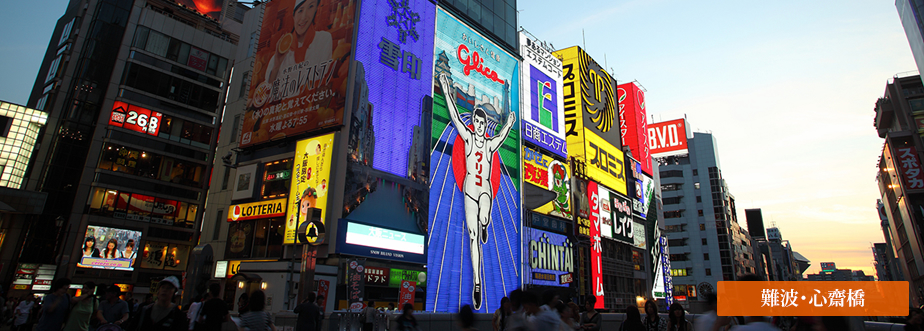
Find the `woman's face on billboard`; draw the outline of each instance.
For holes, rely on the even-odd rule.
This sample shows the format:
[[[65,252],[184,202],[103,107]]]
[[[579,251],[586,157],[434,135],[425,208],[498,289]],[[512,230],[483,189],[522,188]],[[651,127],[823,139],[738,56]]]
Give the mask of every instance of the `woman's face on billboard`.
[[[317,10],[317,0],[306,0],[294,13],[294,26],[296,34],[301,38],[306,32],[313,21]]]

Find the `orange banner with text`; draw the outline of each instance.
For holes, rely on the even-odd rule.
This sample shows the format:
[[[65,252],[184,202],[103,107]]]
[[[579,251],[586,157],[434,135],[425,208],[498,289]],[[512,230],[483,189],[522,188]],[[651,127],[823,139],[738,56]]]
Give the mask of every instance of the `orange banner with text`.
[[[717,294],[718,298],[718,316],[904,316],[908,314],[909,298],[909,282],[887,281],[719,281]]]

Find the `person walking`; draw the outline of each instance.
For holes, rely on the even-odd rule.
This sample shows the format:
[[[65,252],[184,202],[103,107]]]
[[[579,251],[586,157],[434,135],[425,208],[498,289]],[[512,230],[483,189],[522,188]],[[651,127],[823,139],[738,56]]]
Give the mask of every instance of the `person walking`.
[[[705,313],[699,314],[695,317],[694,330],[700,331],[699,330],[707,331],[711,330],[716,320],[717,316],[717,295],[712,292],[708,292],[703,295],[706,300],[708,309]]]
[[[576,325],[573,319],[574,313],[571,307],[564,303],[559,300],[555,307],[561,319],[558,330],[561,331],[576,331]]]
[[[31,313],[35,305],[35,297],[30,295],[30,296],[21,300],[15,308],[14,311],[13,331],[26,331],[31,330],[31,326],[30,319]]]
[[[368,304],[362,312],[363,327],[362,330],[365,331],[373,331],[374,324],[375,318],[377,312],[375,308],[375,301],[370,300]]]
[[[196,331],[222,331],[222,323],[232,321],[230,315],[228,307],[224,300],[219,299],[221,288],[218,283],[213,283],[209,285],[208,294],[208,299],[202,305],[199,311],[196,323]]]
[[[269,313],[264,311],[266,298],[265,293],[261,290],[256,290],[250,294],[248,301],[248,308],[247,312],[240,316],[240,328],[250,331],[277,331]]]
[[[653,300],[648,300],[645,304],[645,308],[646,316],[644,321],[646,331],[668,331],[668,321],[658,315],[658,307],[657,303]]]
[[[673,331],[692,331],[693,327],[692,323],[685,319],[685,312],[682,306],[677,301],[670,305],[669,314],[668,330]]]
[[[320,329],[320,321],[319,307],[315,304],[316,296],[315,292],[309,292],[305,300],[300,304],[296,306],[293,312],[297,314],[296,331],[316,331]]]
[[[157,284],[156,298],[153,304],[150,304],[142,308],[137,326],[135,331],[188,331],[188,320],[186,316],[173,301],[176,294],[180,287],[179,280],[174,276],[167,276]]]
[[[62,278],[55,280],[52,284],[51,293],[45,295],[42,302],[42,313],[40,318],[36,327],[36,331],[60,331],[66,319],[71,305],[69,296],[67,292],[68,288],[71,283],[70,279],[66,278]]]
[[[201,309],[204,302],[210,298],[206,291],[206,294],[200,297],[200,296],[193,298],[193,302],[189,305],[189,309],[187,311],[187,317],[189,322],[188,331],[194,331],[198,325],[198,318],[201,312]]]
[[[396,319],[397,330],[402,331],[418,331],[418,324],[416,319],[413,315],[414,308],[411,303],[405,303],[403,307],[403,314]]]
[[[129,317],[129,307],[128,303],[120,298],[121,292],[121,288],[115,285],[109,285],[105,291],[105,300],[99,304],[99,309],[102,319],[99,323],[104,324],[112,324],[121,328]]]
[[[67,319],[62,330],[67,331],[88,331],[92,320],[94,326],[98,324],[100,315],[98,315],[99,307],[99,303],[95,296],[96,285],[92,280],[84,283],[81,291],[81,295],[70,299],[72,307],[67,315]]]
[[[492,319],[492,325],[494,331],[505,331],[505,324],[507,317],[510,313],[510,299],[507,297],[502,297],[499,308],[495,310]]]
[[[904,327],[904,331],[924,331],[924,310],[913,308],[909,310],[909,314],[906,318],[906,323]]]
[[[581,329],[588,331],[601,331],[601,326],[602,316],[595,310],[596,297],[592,296],[588,296],[585,303],[585,307],[586,311],[581,317]]]
[[[463,331],[478,331],[474,326],[475,316],[473,311],[471,305],[465,305],[460,308],[458,315],[459,322],[458,323],[460,327]]]
[[[626,318],[621,325],[619,331],[645,331],[645,327],[641,320],[641,317],[638,306],[632,305],[626,308]]]

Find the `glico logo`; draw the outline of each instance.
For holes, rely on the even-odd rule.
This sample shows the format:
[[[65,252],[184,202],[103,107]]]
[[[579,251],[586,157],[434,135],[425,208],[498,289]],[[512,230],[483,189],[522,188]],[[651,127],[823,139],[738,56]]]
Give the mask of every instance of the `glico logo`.
[[[463,72],[467,77],[473,69],[474,70],[480,73],[487,78],[501,84],[506,84],[505,80],[500,79],[495,71],[483,65],[484,60],[477,51],[473,52],[469,55],[470,50],[466,45],[460,44],[457,50],[457,58],[464,66]]]

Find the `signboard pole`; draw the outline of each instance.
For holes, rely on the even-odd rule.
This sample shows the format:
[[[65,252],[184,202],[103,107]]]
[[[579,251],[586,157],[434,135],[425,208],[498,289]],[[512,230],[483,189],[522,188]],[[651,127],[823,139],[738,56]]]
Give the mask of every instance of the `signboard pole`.
[[[306,244],[302,245],[302,252],[300,272],[300,279],[298,295],[298,303],[303,302],[307,297],[309,292],[311,292],[317,286],[314,286],[314,278],[317,253],[317,246]]]

